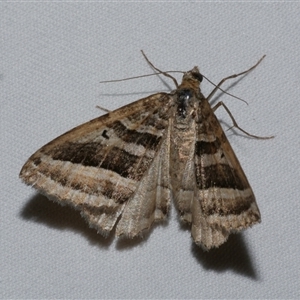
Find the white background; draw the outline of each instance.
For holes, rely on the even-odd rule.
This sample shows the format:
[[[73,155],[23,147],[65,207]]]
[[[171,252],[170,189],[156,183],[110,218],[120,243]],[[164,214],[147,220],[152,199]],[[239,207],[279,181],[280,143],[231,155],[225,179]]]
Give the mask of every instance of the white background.
[[[4,298],[299,298],[300,227],[299,170],[300,153],[299,144],[300,112],[299,89],[300,67],[300,3],[166,2],[162,3],[116,2],[26,2],[20,3],[0,3],[1,40],[0,65],[1,136],[0,295]],[[18,177],[19,170],[31,154],[44,144],[73,127],[103,114],[94,106],[99,105],[111,110],[153,93],[169,90],[157,76],[109,84],[99,84],[99,81],[147,74],[152,72],[140,53],[140,49],[144,50],[152,62],[163,70],[188,70],[198,64],[202,73],[216,83],[224,77],[244,70],[256,63],[263,54],[268,55],[258,68],[240,80],[228,82],[224,86],[231,93],[248,101],[249,105],[223,94],[213,102],[224,101],[242,128],[256,135],[276,135],[275,139],[265,141],[248,138],[235,131],[226,132],[255,192],[262,215],[262,223],[239,235],[232,236],[224,246],[207,254],[193,244],[188,230],[181,229],[173,207],[167,226],[156,226],[144,240],[118,241],[113,238],[104,239],[88,226],[75,210],[53,203],[22,183]],[[228,116],[221,107],[217,112],[225,127],[232,125]],[[205,79],[201,89],[206,96],[213,88]]]

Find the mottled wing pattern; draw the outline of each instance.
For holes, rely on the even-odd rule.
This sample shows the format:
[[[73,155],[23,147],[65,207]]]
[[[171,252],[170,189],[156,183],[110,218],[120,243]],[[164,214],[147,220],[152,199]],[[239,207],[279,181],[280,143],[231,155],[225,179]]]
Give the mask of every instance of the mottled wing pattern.
[[[117,235],[135,236],[151,226],[152,222],[164,219],[168,212],[170,200],[169,165],[169,142],[170,130],[168,113],[173,100],[168,94],[160,93],[148,97],[123,107],[75,128],[57,138],[43,147],[31,156],[20,172],[20,176],[25,183],[34,187],[47,196],[57,201],[61,204],[68,204],[80,210],[91,226],[104,235],[108,234],[117,223]]]
[[[195,185],[193,201],[191,205],[191,211],[192,235],[196,244],[201,245],[204,249],[208,249],[219,246],[225,242],[231,232],[236,232],[246,228],[260,221],[260,214],[253,192],[233,150],[230,145],[222,129],[207,100],[203,97],[200,102],[198,120],[202,120],[197,124],[196,131],[195,157],[194,161],[195,166]]]

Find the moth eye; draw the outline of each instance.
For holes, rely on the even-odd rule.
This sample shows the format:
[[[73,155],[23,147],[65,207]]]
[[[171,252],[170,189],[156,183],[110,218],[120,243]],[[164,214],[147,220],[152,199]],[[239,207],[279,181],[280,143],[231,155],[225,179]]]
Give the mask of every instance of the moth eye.
[[[200,82],[202,82],[203,78],[203,77],[200,73],[196,72],[198,73],[194,72],[192,74],[194,78],[198,80]]]

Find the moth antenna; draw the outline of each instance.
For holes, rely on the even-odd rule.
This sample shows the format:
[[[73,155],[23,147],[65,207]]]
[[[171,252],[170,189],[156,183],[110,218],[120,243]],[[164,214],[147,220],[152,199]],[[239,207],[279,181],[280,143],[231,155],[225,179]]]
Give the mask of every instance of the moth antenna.
[[[150,74],[141,75],[127,78],[113,80],[101,81],[98,83],[105,83],[118,82],[130,80],[135,79],[146,77],[155,76],[153,75],[158,75],[162,74],[166,76],[169,77],[173,78],[173,77],[169,75],[170,76],[167,76],[167,73],[183,73],[185,72],[177,71],[168,71],[164,72],[161,72]]]
[[[167,72],[162,71],[153,65],[147,57],[143,51],[144,50],[141,50],[142,54],[147,62],[153,69],[166,76],[167,77],[171,78],[173,81],[177,89],[179,86],[179,85],[176,79],[172,76],[167,73],[170,73],[175,71]]]

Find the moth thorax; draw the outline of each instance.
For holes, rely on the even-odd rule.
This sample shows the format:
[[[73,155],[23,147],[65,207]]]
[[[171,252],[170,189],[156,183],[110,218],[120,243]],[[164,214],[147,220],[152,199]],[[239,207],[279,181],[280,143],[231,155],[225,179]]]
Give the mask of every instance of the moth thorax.
[[[177,107],[177,111],[178,115],[182,118],[186,118],[187,114],[188,114],[188,110],[192,105],[192,103],[191,102],[194,95],[193,96],[193,91],[189,89],[182,89],[177,91],[177,102],[178,106]]]

